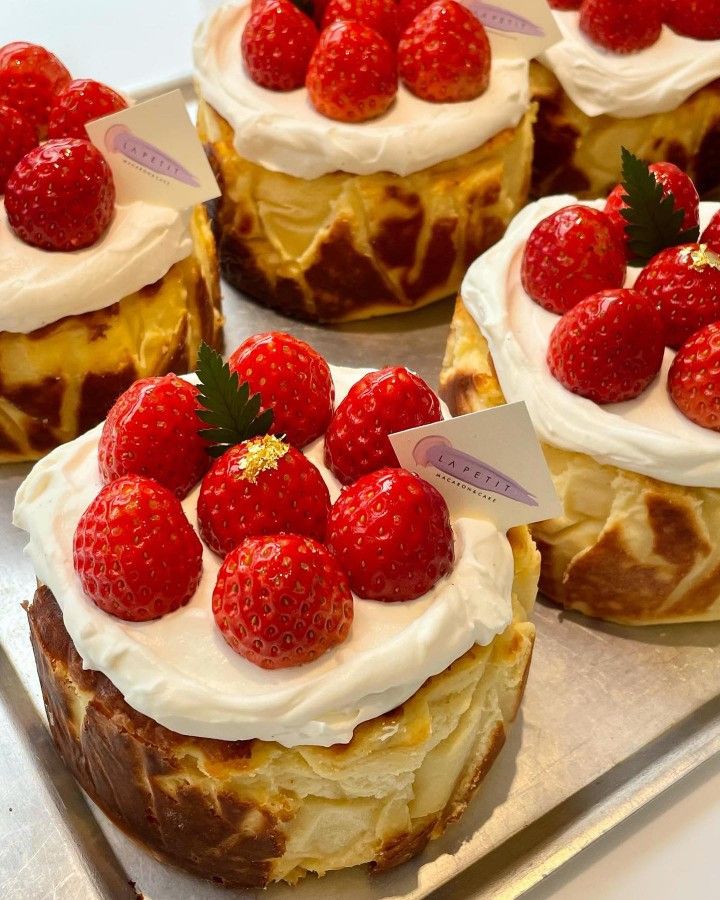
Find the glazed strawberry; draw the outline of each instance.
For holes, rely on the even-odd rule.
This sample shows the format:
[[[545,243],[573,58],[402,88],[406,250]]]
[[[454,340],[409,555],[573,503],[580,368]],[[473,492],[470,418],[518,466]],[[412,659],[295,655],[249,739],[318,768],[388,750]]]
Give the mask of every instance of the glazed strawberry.
[[[636,281],[635,288],[646,296],[655,304],[665,322],[665,339],[668,346],[678,348],[695,332],[705,325],[720,319],[720,256],[708,249],[706,245],[688,244],[680,246],[668,248],[657,254],[643,270]]]
[[[660,37],[662,27],[662,5],[656,0],[633,0],[632,4],[624,0],[584,0],[580,10],[580,28],[594,43],[607,50],[621,54],[633,53],[654,45]]]
[[[583,0],[548,0],[550,7],[559,10],[577,10],[581,7]]]
[[[37,142],[35,129],[28,120],[12,107],[0,105],[0,195],[4,192],[7,180],[16,165],[22,157],[36,146]]]
[[[288,0],[269,0],[254,10],[243,30],[241,45],[243,61],[252,80],[260,86],[277,91],[288,91],[302,86],[305,80],[308,64],[318,39],[318,33],[313,22]]]
[[[521,273],[523,287],[530,297],[545,308],[559,314],[566,312],[586,297],[600,290],[618,288],[624,284],[626,272],[625,252],[622,240],[605,214],[593,208],[579,205],[571,205],[561,209],[541,221],[533,230],[524,249]]]
[[[397,16],[400,36],[420,12],[432,3],[434,0],[400,0],[397,4]]]
[[[237,373],[241,382],[248,382],[253,393],[259,393],[262,398],[262,409],[272,407],[274,411],[273,432],[284,436],[289,443],[301,448],[323,434],[332,416],[334,397],[334,386],[327,362],[308,344],[288,334],[280,332],[266,332],[254,335],[243,342],[228,359],[229,368]]]
[[[484,27],[468,9],[453,0],[436,0],[417,15],[403,34],[398,49],[398,69],[400,78],[410,91],[425,100],[444,103],[471,100],[481,95],[488,88],[491,63],[491,49]]]
[[[218,555],[223,556],[248,536],[291,532],[321,541],[325,539],[330,502],[328,490],[318,469],[297,450],[270,434],[237,445],[222,455],[203,478],[198,501],[198,525],[203,540]]]
[[[558,321],[551,333],[546,360],[551,373],[568,390],[601,404],[618,402],[636,397],[649,385],[659,372],[664,354],[663,323],[652,302],[634,289],[618,289],[598,292],[577,304]]]
[[[365,476],[343,491],[331,510],[327,543],[348,575],[353,592],[361,598],[385,601],[402,601],[415,599],[429,591],[438,580],[451,570],[454,558],[454,542],[447,504],[441,495],[432,485],[406,470],[398,468],[384,468]]]
[[[233,650],[254,664],[266,669],[286,668],[311,662],[347,638],[353,619],[353,601],[347,577],[331,553],[320,544],[308,538],[291,534],[246,538],[228,554],[220,569],[212,600],[212,608],[216,623],[224,638]]]
[[[350,20],[361,22],[371,28],[386,39],[391,48],[396,48],[399,40],[398,10],[395,0],[329,0],[324,10],[321,27],[325,29],[335,21]]]
[[[85,593],[100,609],[119,618],[130,621],[145,621],[158,618],[186,604],[197,588],[202,573],[202,545],[186,517],[178,500],[171,492],[151,479],[129,475],[105,485],[83,514],[76,528],[73,545],[74,565]]]
[[[669,0],[665,5],[665,23],[679,34],[700,40],[715,40],[720,39],[720,0]]]
[[[348,484],[367,473],[383,467],[398,465],[397,457],[388,438],[390,434],[441,420],[439,399],[421,378],[403,367],[388,367],[366,375],[354,384],[335,412],[325,435],[325,463],[341,483]]]
[[[310,61],[306,81],[309,98],[316,109],[325,117],[344,122],[359,122],[375,118],[383,114],[394,100],[397,90],[397,70],[395,54],[385,39],[370,27],[356,21],[338,21],[323,31]]]
[[[139,380],[121,395],[112,407],[104,424],[98,447],[98,456],[100,471],[104,481],[108,482],[128,474],[141,475],[155,480],[170,490],[182,500],[207,470],[211,461],[207,451],[207,443],[197,434],[202,425],[197,416],[198,402],[198,388],[173,374],[160,377],[151,377]]]
[[[685,416],[700,426],[720,432],[720,322],[714,322],[707,325],[690,337],[678,351],[672,364],[668,376],[668,390],[674,402]]]
[[[0,104],[8,105],[18,110],[37,130],[37,137],[44,138],[53,96],[70,82],[71,75],[58,58],[41,46],[22,42],[14,42],[0,48]]]
[[[55,95],[50,111],[48,130],[48,138],[71,137],[87,139],[87,133],[84,126],[89,122],[126,108],[128,103],[117,93],[109,87],[99,82],[88,79],[78,79],[72,81],[61,91]]]
[[[672,195],[674,199],[675,209],[682,209],[684,213],[682,224],[682,229],[688,229],[699,226],[699,195],[692,180],[683,171],[673,164],[666,162],[661,162],[649,165],[649,170],[662,187],[664,196]],[[608,197],[604,210],[623,240],[627,245],[627,238],[625,227],[628,223],[621,214],[621,210],[627,207],[623,198],[627,194],[624,185],[620,184],[615,187]],[[629,255],[627,248],[625,253]]]
[[[99,239],[108,227],[114,211],[115,189],[111,172],[101,153],[89,141],[76,139],[57,139],[48,141],[26,154],[17,165],[7,182],[5,204],[9,223],[17,235],[26,243],[48,250],[70,251],[89,246]]]
[[[714,215],[700,237],[700,243],[708,245],[716,253],[720,254],[720,210],[714,214]]]

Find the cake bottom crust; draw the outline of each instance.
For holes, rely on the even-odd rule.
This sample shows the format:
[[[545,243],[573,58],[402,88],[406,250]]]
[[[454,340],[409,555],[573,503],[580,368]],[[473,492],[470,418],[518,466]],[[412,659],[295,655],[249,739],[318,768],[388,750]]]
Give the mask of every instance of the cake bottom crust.
[[[537,589],[539,557],[525,528],[510,531],[515,560],[512,624],[487,647],[475,646],[448,668],[430,679],[403,705],[358,727],[350,743],[326,748],[303,746],[289,749],[272,742],[214,740],[178,735],[129,707],[107,676],[85,669],[63,624],[61,610],[49,589],[41,584],[28,611],[32,641],[50,728],[59,752],[82,787],[114,823],[159,859],[229,887],[261,887],[279,879],[293,883],[309,872],[318,873],[365,863],[380,871],[408,861],[460,817],[503,744],[522,697],[533,646],[534,628],[527,620]]]
[[[219,349],[222,343],[222,322],[218,263],[213,236],[204,207],[195,208],[191,222],[192,254],[173,265],[159,280],[105,308],[75,316],[69,316],[27,334],[0,332],[0,463],[37,459],[59,444],[75,438],[103,420],[114,402],[136,379],[173,372],[181,375],[194,369],[201,340]]]
[[[530,526],[542,558],[540,590],[557,604],[607,621],[636,625],[720,620],[720,545],[715,537],[720,531],[720,490],[673,485],[609,465],[601,465],[590,456],[542,445],[556,490],[563,504],[563,516]],[[440,392],[455,416],[505,403],[486,340],[462,302],[458,298],[442,369]]]
[[[668,112],[626,119],[605,115],[591,117],[582,112],[567,95],[555,75],[535,60],[531,65],[532,96],[540,104],[534,131],[535,145],[531,193],[535,198],[570,192],[583,199],[603,197],[621,180],[621,146],[650,163],[662,161],[672,162],[688,173],[703,196],[720,188],[720,78],[694,93],[675,109]]]

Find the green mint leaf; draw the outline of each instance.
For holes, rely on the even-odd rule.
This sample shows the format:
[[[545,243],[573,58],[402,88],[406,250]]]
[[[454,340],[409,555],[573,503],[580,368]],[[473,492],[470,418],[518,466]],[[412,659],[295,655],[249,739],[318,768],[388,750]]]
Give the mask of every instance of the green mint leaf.
[[[625,227],[631,258],[631,265],[642,266],[663,249],[685,243],[696,242],[699,236],[699,228],[682,229],[684,210],[675,208],[675,199],[672,194],[665,195],[662,186],[649,170],[649,166],[624,147],[622,151],[622,182],[625,192],[623,199],[627,206],[620,211],[627,223]]]
[[[212,457],[218,457],[231,447],[245,440],[268,432],[272,424],[274,414],[270,408],[260,414],[261,398],[258,393],[251,396],[249,384],[245,382],[240,385],[237,373],[231,371],[228,365],[216,351],[203,342],[199,348],[197,374],[199,381],[199,402],[203,408],[197,411],[197,416],[202,422],[211,427],[201,429],[199,433],[212,444],[207,451]]]

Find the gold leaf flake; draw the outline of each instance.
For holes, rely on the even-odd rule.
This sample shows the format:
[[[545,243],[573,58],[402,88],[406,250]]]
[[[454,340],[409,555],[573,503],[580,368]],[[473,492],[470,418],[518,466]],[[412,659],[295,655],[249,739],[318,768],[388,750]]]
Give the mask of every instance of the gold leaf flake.
[[[268,469],[276,469],[279,461],[290,449],[289,445],[273,435],[269,434],[248,442],[246,453],[239,462],[239,467],[242,472],[242,478],[254,484],[259,474]]]

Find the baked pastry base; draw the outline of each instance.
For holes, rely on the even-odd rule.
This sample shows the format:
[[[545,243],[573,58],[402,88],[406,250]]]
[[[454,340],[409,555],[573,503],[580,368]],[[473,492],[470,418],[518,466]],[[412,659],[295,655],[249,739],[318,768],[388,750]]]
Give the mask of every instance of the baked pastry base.
[[[51,731],[59,752],[83,788],[114,822],[158,858],[229,887],[260,887],[277,880],[295,882],[305,875],[367,863],[380,871],[410,860],[460,816],[500,750],[523,693],[535,632],[527,619],[535,597],[540,559],[525,527],[509,532],[515,559],[514,622],[487,647],[475,646],[441,674],[431,678],[403,705],[358,727],[350,744],[323,748],[306,746],[289,749],[264,741],[224,741],[187,737],[171,731],[130,708],[106,676],[85,669],[65,629],[58,605],[48,588],[40,585],[28,612],[34,651]]]
[[[337,171],[309,181],[269,170],[241,158],[233,146],[234,132],[226,120],[201,98],[198,113],[198,130],[223,193],[215,209],[214,223],[223,278],[261,303],[301,319],[335,322],[393,313],[422,306],[455,293],[470,262],[502,236],[509,221],[527,200],[531,168],[533,107],[516,128],[503,131],[473,151],[412,174],[402,177],[385,172],[362,176]]]
[[[562,517],[530,526],[542,558],[540,589],[557,604],[604,620],[635,625],[720,620],[720,490],[677,486],[594,461],[592,457],[543,445],[543,450],[564,509]],[[488,345],[477,325],[458,298],[440,378],[440,392],[455,416],[505,403],[493,366]]]
[[[191,225],[194,248],[190,256],[173,265],[161,279],[101,310],[64,318],[27,334],[0,332],[0,463],[36,459],[61,443],[69,441],[103,420],[115,399],[136,379],[170,372],[185,373],[193,369],[201,340],[217,347],[222,342],[222,322],[217,255],[207,215],[201,206],[195,209]]]
[[[535,60],[531,65],[531,81],[532,95],[539,105],[535,134],[535,148],[531,194],[536,197],[567,193],[583,198],[605,197],[621,179],[620,147],[624,146],[647,162],[672,161],[689,174],[702,195],[720,188],[720,78],[696,92],[673,111],[638,118],[622,119],[606,115],[590,118],[572,102],[553,73]]]

